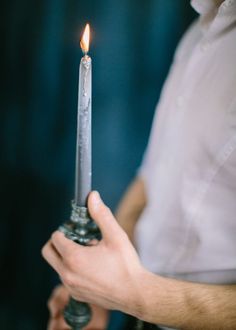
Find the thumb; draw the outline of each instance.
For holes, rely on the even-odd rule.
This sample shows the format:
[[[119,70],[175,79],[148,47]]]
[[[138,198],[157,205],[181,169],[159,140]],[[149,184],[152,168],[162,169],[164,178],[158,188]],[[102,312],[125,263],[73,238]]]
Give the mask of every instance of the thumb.
[[[118,234],[122,231],[121,229],[109,208],[104,204],[101,198],[99,193],[96,191],[94,191],[89,194],[88,202],[88,206],[89,212],[93,220],[95,221],[102,233],[103,238],[106,240],[110,239],[114,240]]]

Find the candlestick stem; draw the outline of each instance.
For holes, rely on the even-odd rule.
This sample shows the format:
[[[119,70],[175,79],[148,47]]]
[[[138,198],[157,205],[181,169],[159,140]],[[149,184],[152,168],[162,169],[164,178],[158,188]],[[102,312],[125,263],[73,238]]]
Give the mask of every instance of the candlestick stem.
[[[74,202],[72,202],[72,211],[71,216],[69,221],[59,227],[59,230],[64,233],[66,237],[81,245],[89,245],[89,242],[94,239],[99,240],[101,239],[101,232],[97,226],[90,217],[88,211],[87,207],[80,207]],[[65,309],[64,314],[65,319],[69,326],[71,326],[73,330],[79,330],[86,326],[89,322],[91,318],[91,312],[90,308],[87,304],[76,301],[71,297],[69,302]]]

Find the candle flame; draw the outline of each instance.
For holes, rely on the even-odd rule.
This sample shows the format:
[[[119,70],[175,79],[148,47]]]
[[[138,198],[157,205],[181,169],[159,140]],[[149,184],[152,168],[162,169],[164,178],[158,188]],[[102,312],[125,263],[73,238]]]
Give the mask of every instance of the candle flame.
[[[90,34],[90,28],[89,24],[86,24],[86,27],[85,27],[83,35],[81,40],[80,43],[81,48],[84,54],[87,54],[89,50]]]

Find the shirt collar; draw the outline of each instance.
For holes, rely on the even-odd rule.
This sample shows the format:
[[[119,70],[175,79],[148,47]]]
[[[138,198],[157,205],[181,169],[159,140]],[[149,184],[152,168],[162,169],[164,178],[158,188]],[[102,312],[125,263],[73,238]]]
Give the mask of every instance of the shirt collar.
[[[213,14],[211,13],[215,13],[218,8],[216,1],[212,0],[191,0],[191,4],[194,9],[202,16],[207,16]]]
[[[224,28],[228,25],[232,23],[232,21],[235,21],[236,17],[236,0],[191,0],[191,4],[194,9],[200,14],[200,23],[202,27],[202,30],[205,31],[209,30],[209,28],[212,28],[213,22],[217,21],[217,23],[223,19],[223,23],[222,21],[220,25],[222,25],[221,28]]]
[[[203,32],[207,30],[208,30],[209,27],[211,23],[217,15],[220,5],[220,0],[219,3],[215,0],[191,0],[191,4],[194,9],[200,14],[200,22]]]

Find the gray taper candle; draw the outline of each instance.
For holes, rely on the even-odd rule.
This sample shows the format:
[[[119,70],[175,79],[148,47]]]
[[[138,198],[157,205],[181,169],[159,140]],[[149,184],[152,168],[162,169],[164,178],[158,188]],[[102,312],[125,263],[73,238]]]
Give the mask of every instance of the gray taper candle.
[[[66,237],[81,245],[89,245],[90,241],[101,239],[101,234],[99,229],[90,217],[87,207],[87,199],[88,195],[91,190],[91,59],[87,54],[89,47],[89,25],[87,24],[80,44],[84,54],[80,64],[79,81],[78,106],[77,142],[76,147],[76,162],[75,185],[75,197],[72,203],[72,211],[70,220],[59,227],[59,230],[64,233]],[[72,330],[80,330],[88,324],[91,318],[91,309],[87,304],[76,301],[71,297],[64,311],[64,316],[65,320]]]
[[[77,125],[76,161],[75,186],[75,202],[77,206],[87,206],[87,199],[88,195],[91,190],[92,163],[91,146],[91,111],[92,79],[92,63],[91,59],[87,54],[89,47],[89,26],[87,25],[82,39],[80,44],[84,55],[81,60],[80,64],[79,77],[78,104]]]

